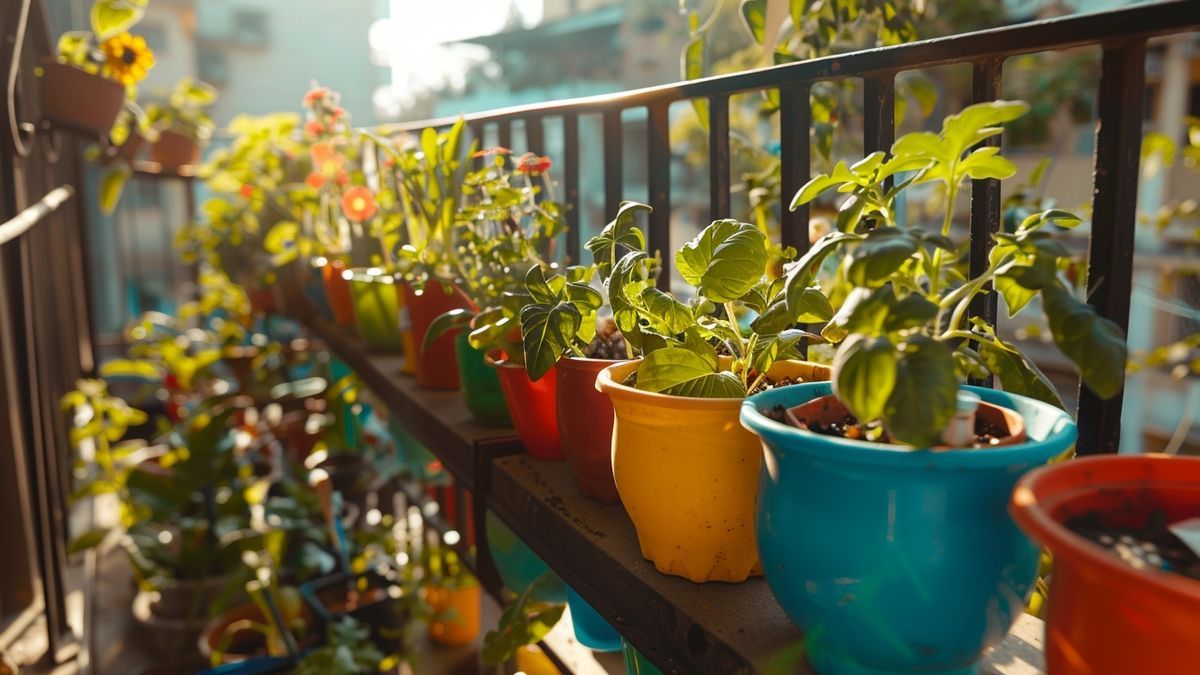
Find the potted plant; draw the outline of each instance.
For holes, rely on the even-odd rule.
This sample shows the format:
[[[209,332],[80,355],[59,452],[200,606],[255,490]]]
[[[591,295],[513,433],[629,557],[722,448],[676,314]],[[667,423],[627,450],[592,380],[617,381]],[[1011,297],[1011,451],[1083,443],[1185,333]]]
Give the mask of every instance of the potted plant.
[[[552,200],[552,184],[546,171],[550,160],[526,155],[512,162],[509,149],[491,148],[474,153],[475,158],[485,160],[482,167],[466,174],[463,184],[464,201],[456,213],[457,262],[462,278],[459,289],[470,301],[470,308],[450,310],[435,319],[426,334],[423,346],[428,349],[443,335],[454,330],[457,361],[464,400],[475,419],[489,426],[511,426],[510,410],[525,407],[505,404],[505,391],[513,391],[512,383],[502,390],[502,380],[518,376],[521,362],[518,320],[519,306],[528,301],[523,282],[530,269],[546,265],[543,259],[553,248],[555,238],[565,231],[564,206]],[[505,364],[494,370],[484,362],[487,352],[503,351]],[[526,427],[518,423],[518,434]]]
[[[827,368],[797,360],[802,339],[813,336],[792,325],[827,319],[832,312],[823,294],[806,292],[789,303],[782,278],[767,279],[768,252],[765,234],[755,225],[719,219],[678,250],[675,261],[684,279],[695,288],[695,298],[687,304],[654,287],[640,268],[649,259],[645,251],[633,250],[616,262],[608,282],[609,303],[626,340],[642,350],[643,359],[610,366],[599,373],[596,386],[611,398],[616,418],[612,440],[612,465],[617,491],[636,528],[642,552],[662,572],[698,582],[717,580],[739,582],[760,571],[753,524],[760,452],[755,438],[736,424],[738,409],[745,395],[777,383],[826,379]],[[741,325],[739,304],[759,312],[749,327]]]
[[[611,447],[613,421],[612,404],[594,385],[601,370],[633,356],[634,349],[624,338],[615,319],[597,321],[598,314],[603,310],[605,298],[588,285],[594,273],[607,288],[616,263],[628,253],[645,251],[645,237],[635,223],[636,213],[651,211],[649,206],[634,202],[623,202],[615,218],[586,245],[593,255],[593,266],[589,268],[568,268],[566,278],[552,277],[549,282],[535,275],[526,284],[534,300],[522,312],[522,318],[528,318],[528,329],[523,322],[524,351],[530,378],[535,382],[552,370],[556,373],[557,427],[560,443],[584,495],[605,503],[616,503],[619,499],[612,472]],[[652,258],[637,257],[636,269],[627,271],[626,276],[640,284],[653,284],[659,267]]]
[[[1200,555],[1196,548],[1196,524],[1200,515],[1200,459],[1162,455],[1086,457],[1037,469],[1019,479],[1009,507],[1018,526],[1051,552],[1054,560],[1047,601],[1046,664],[1049,672],[1184,672],[1195,659],[1196,617],[1200,615]]]
[[[165,168],[171,169],[198,164],[200,157],[200,150],[211,138],[215,125],[207,111],[216,101],[216,92],[210,85],[185,77],[177,83],[165,102],[150,104],[145,108],[149,125],[155,135],[150,150],[150,159]]]
[[[142,80],[154,65],[154,56],[143,38],[126,32],[144,15],[146,0],[95,0],[91,13],[91,31],[67,32],[59,38],[57,58],[46,58],[40,65],[42,108],[44,115],[55,125],[106,137],[121,113],[127,98],[134,95],[136,83]]]
[[[758,540],[767,579],[780,603],[807,636],[807,659],[821,672],[941,670],[968,667],[1004,636],[1022,610],[1037,573],[1038,548],[1018,531],[1003,508],[1018,476],[1071,450],[1076,429],[1045,377],[1018,348],[1002,340],[984,320],[968,317],[973,299],[993,283],[1013,313],[1039,296],[1058,348],[1079,366],[1083,381],[1104,397],[1122,387],[1126,347],[1118,329],[1072,295],[1056,273],[1066,251],[1044,228],[1048,223],[1071,227],[1080,220],[1066,211],[1049,210],[1029,215],[1012,233],[997,233],[986,270],[973,277],[962,270],[951,235],[957,191],[966,179],[1010,178],[1016,169],[992,147],[975,147],[1027,110],[1024,103],[1001,101],[971,106],[945,119],[940,133],[922,132],[901,136],[888,153],[875,153],[849,167],[842,163],[802,187],[793,203],[804,203],[831,189],[848,196],[840,206],[836,228],[786,271],[785,295],[792,297],[813,287],[821,260],[838,250],[844,251],[829,293],[843,300],[821,335],[838,345],[831,381],[778,389],[753,396],[742,406],[742,424],[761,436],[765,460],[759,495]],[[895,223],[895,201],[910,185],[939,182],[946,195],[941,228],[932,232]],[[1005,392],[960,385],[968,376],[997,375]],[[999,417],[985,414],[980,401],[1003,408]]]
[[[553,602],[542,599],[546,595],[544,588],[548,586],[557,588],[561,592],[562,582],[553,572],[548,571],[532,581],[524,591],[518,594],[505,606],[496,629],[485,634],[481,657],[485,664],[500,665],[516,657],[522,649],[538,642],[550,632],[560,619],[565,609],[561,601]]]
[[[446,646],[464,646],[473,642],[480,632],[481,588],[478,580],[467,571],[456,553],[434,541],[434,545],[425,547],[425,570],[427,575],[422,586],[422,597],[431,612],[428,630],[432,640]]]

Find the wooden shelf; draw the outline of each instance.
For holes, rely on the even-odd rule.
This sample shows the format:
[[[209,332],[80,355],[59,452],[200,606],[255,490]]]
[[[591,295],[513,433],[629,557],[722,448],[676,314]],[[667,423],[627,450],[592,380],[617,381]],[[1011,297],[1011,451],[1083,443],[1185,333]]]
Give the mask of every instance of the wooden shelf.
[[[581,495],[566,462],[543,462],[527,456],[511,430],[482,427],[473,421],[458,393],[421,390],[412,378],[401,375],[402,357],[368,353],[357,340],[310,314],[303,319],[331,350],[350,365],[399,420],[444,463],[457,479],[491,509],[628,640],[666,672],[697,673],[755,672],[789,649],[795,652],[803,640],[761,577],[741,584],[714,583],[700,584],[660,573],[641,554],[632,524],[620,505],[603,505]],[[1044,671],[1041,653],[1042,623],[1024,615],[1004,642],[985,658],[980,671],[987,674],[1030,675]]]

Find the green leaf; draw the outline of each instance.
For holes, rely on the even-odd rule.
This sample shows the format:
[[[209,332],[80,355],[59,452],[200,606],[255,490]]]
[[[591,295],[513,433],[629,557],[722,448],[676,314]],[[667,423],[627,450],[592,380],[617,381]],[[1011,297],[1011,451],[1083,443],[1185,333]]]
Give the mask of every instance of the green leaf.
[[[162,371],[159,366],[152,362],[132,359],[112,359],[104,363],[100,369],[100,375],[105,378],[118,377],[128,377],[139,378],[157,382],[162,379]]]
[[[764,274],[767,261],[766,238],[762,231],[754,225],[726,219],[715,221],[692,240],[684,244],[676,254],[676,263],[682,277],[696,288],[700,295],[716,303],[732,302],[741,297],[760,282]]]
[[[910,258],[917,252],[919,243],[915,236],[896,227],[883,227],[870,231],[859,245],[852,249],[849,256],[850,262],[846,271],[846,280],[857,286],[877,286],[883,283]]]
[[[422,354],[429,349],[435,340],[443,335],[455,330],[462,330],[470,327],[471,322],[477,314],[469,310],[460,308],[451,310],[440,315],[431,322],[422,342],[421,350]]]
[[[682,57],[684,80],[693,80],[704,77],[705,38],[703,34],[693,37],[685,46]],[[706,97],[692,98],[692,105],[702,129],[709,129],[709,102]]]
[[[942,135],[945,139],[950,156],[957,157],[972,146],[1002,131],[997,125],[1019,118],[1029,110],[1029,105],[1021,101],[1007,101],[1002,100],[971,105],[956,114],[948,116],[943,123]]]
[[[646,243],[644,234],[636,225],[636,214],[641,213],[649,214],[653,209],[648,205],[632,201],[622,201],[614,219],[607,224],[600,233],[587,242],[586,247],[593,255],[593,261],[603,281],[607,282],[617,261],[629,252],[638,251],[645,251]]]
[[[896,383],[897,373],[897,360],[893,344],[886,337],[872,338],[862,335],[852,335],[839,347],[833,362],[833,379],[834,395],[863,423],[871,422],[881,418]]]
[[[767,0],[742,0],[740,11],[743,20],[743,24],[749,32],[752,38],[760,45],[764,45],[767,4]]]
[[[744,386],[732,373],[719,371],[715,351],[705,353],[682,347],[670,347],[647,353],[638,369],[637,389],[698,398],[743,398],[746,393]]]
[[[1006,274],[998,274],[994,279],[994,286],[1004,299],[1008,309],[1008,317],[1013,317],[1019,312],[1038,294],[1038,290],[1027,288],[1017,280],[1017,276]]]
[[[839,342],[852,333],[875,335],[881,333],[891,304],[895,302],[895,295],[890,286],[884,286],[873,290],[861,287],[854,289],[848,293],[843,303],[822,332],[823,337],[831,342]]]
[[[101,181],[99,189],[99,204],[102,212],[106,215],[112,215],[121,197],[124,187],[132,175],[132,171],[128,165],[122,163],[106,171]]]
[[[958,385],[953,354],[945,345],[924,335],[914,335],[900,344],[894,388],[885,406],[884,415],[885,426],[896,440],[920,448],[928,448],[940,442],[941,434],[956,412]]]
[[[981,359],[990,372],[1000,379],[1001,386],[1005,391],[1040,400],[1065,410],[1065,406],[1052,384],[1042,371],[1017,348],[996,338],[995,343],[981,340],[978,344],[978,353]]]
[[[537,381],[551,369],[565,351],[569,349],[570,342],[579,329],[582,321],[582,314],[572,304],[563,302],[555,305],[533,304],[525,306],[520,313],[521,330],[526,369],[531,380]]]
[[[110,530],[107,528],[97,528],[86,531],[70,541],[67,548],[68,554],[73,554],[93,548],[97,546],[104,541]]]
[[[147,4],[146,0],[95,0],[92,6],[90,18],[93,31],[98,40],[102,42],[130,28],[141,20]]]
[[[1105,399],[1115,396],[1124,386],[1127,351],[1125,340],[1118,325],[1100,316],[1091,306],[1076,299],[1070,292],[1057,284],[1042,290],[1044,310],[1055,341],[1061,352],[1074,362],[1083,380],[1096,394]]]
[[[695,319],[689,307],[668,294],[654,287],[649,287],[643,290],[640,299],[644,310],[642,314],[649,322],[654,331],[667,335],[676,335],[682,333],[689,327],[695,324]]]
[[[826,257],[832,253],[844,242],[861,240],[862,236],[857,234],[844,232],[832,232],[822,237],[798,260],[785,266],[786,274],[786,287],[789,297],[802,291],[812,286],[818,271]]]
[[[820,336],[804,331],[796,329],[788,329],[773,335],[760,335],[755,342],[751,360],[751,367],[759,373],[765,373],[779,360],[791,358],[798,358],[800,355],[796,348],[802,340],[807,339],[817,342],[823,341]]]
[[[798,286],[789,286],[786,290],[786,304],[791,318],[794,323],[817,323],[829,321],[833,317],[834,311],[827,296],[821,290],[819,286],[804,288]]]
[[[1010,160],[997,154],[1000,148],[992,146],[980,148],[972,152],[960,162],[958,169],[961,174],[973,179],[1007,179],[1016,174],[1016,167]]]
[[[927,325],[935,319],[938,310],[938,306],[921,295],[911,294],[889,305],[887,316],[883,324],[883,330],[889,333]]]

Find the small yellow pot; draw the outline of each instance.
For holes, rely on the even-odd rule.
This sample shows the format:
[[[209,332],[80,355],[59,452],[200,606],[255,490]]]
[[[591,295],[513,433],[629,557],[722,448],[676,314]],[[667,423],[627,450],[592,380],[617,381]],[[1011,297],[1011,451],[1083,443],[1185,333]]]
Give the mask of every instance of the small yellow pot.
[[[596,387],[611,397],[616,415],[612,456],[614,477],[620,498],[634,524],[643,556],[652,561],[660,572],[684,577],[696,582],[717,581],[740,582],[761,572],[755,534],[755,503],[762,453],[759,439],[740,425],[739,414],[742,399],[707,399],[672,396],[639,390],[622,384],[638,366],[641,360],[613,365],[600,372]],[[805,362],[789,361],[775,364],[768,373],[769,379],[828,380],[828,367]]]

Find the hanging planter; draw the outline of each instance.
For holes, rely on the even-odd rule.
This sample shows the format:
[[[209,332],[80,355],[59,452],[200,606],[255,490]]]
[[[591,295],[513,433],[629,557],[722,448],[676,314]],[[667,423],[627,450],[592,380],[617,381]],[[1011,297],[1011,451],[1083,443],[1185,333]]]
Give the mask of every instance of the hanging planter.
[[[557,422],[562,449],[574,472],[581,491],[584,495],[601,502],[611,504],[619,501],[612,468],[612,436],[614,419],[612,402],[595,388],[599,372],[622,361],[571,357],[566,357],[557,361]]]
[[[173,131],[164,131],[159,134],[158,139],[151,145],[149,154],[150,160],[159,164],[165,169],[177,169],[184,166],[190,166],[199,163],[200,155],[200,145],[184,134]]]
[[[440,645],[456,647],[464,646],[473,643],[480,632],[481,592],[479,583],[472,579],[467,582],[457,585],[432,584],[423,588],[423,598],[432,611],[432,617],[429,622],[429,637]]]
[[[613,473],[619,496],[636,528],[642,553],[660,572],[685,577],[695,582],[716,581],[739,582],[761,573],[753,523],[761,453],[757,439],[737,424],[742,398],[692,398],[645,391],[623,384],[642,362],[634,361],[613,365],[601,371],[595,386],[611,398],[616,417],[612,445]],[[803,362],[784,361],[775,363],[767,374],[769,380],[825,378],[829,373],[825,367]]]
[[[606,652],[622,651],[622,639],[620,634],[594,609],[570,587],[566,586],[566,599],[570,610],[574,634],[577,640],[586,647],[595,651]]]
[[[396,352],[404,350],[411,351],[411,333],[402,333],[399,326],[401,296],[393,275],[385,273],[381,268],[354,268],[350,270],[350,289],[357,332],[368,348],[381,351]]]
[[[518,595],[522,594],[550,570],[548,565],[538,556],[502,521],[489,509],[484,517],[489,550],[504,586]],[[534,600],[549,603],[564,603],[567,599],[565,586],[559,579],[556,583],[544,583],[532,594]]]
[[[1200,559],[1166,526],[1200,516],[1200,459],[1159,455],[1084,457],[1038,469],[1021,478],[1012,496],[1011,513],[1021,528],[1052,553],[1054,561],[1047,607],[1045,654],[1049,673],[1183,673],[1196,664],[1200,635]]]
[[[97,74],[90,73],[76,66],[58,62],[55,58],[46,57],[40,64],[42,72],[40,83],[43,115],[54,125],[89,134],[106,135],[116,122],[125,104],[126,87],[120,83]]]
[[[968,667],[1003,638],[1024,608],[1024,602],[1037,576],[1038,549],[1015,526],[1003,507],[1020,473],[1067,453],[1075,441],[1075,424],[1063,410],[1039,401],[989,389],[966,387],[986,402],[1015,411],[1024,420],[1026,440],[1006,446],[940,451],[848,439],[803,429],[775,420],[785,409],[798,416],[804,405],[832,393],[831,383],[811,383],[773,389],[750,398],[742,405],[741,422],[761,437],[765,459],[758,500],[757,531],[764,572],[777,599],[807,638],[807,655],[814,668],[822,673],[944,671]]]
[[[471,346],[467,334],[460,331],[455,337],[455,350],[464,402],[476,421],[485,426],[494,427],[511,427],[512,423],[497,370],[486,362],[484,352]]]
[[[352,326],[356,323],[353,311],[353,302],[348,278],[346,277],[347,267],[345,261],[330,257],[322,269],[324,285],[327,301],[332,311],[336,323],[342,326]]]
[[[524,365],[512,363],[504,358],[498,358],[494,352],[485,359],[498,373],[501,386],[517,434],[528,453],[535,458],[543,460],[558,460],[564,457],[557,421],[557,379],[554,366],[538,381],[531,380]]]
[[[418,293],[410,284],[405,284],[405,299],[413,335],[417,344],[423,343],[427,332],[435,319],[450,310],[467,308],[469,304],[466,298],[452,286],[449,290],[440,282],[432,280]],[[458,367],[455,360],[455,348],[454,337],[457,331],[449,331],[425,345],[415,359],[416,379],[421,386],[432,389],[458,389],[460,385]]]

